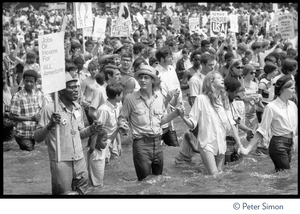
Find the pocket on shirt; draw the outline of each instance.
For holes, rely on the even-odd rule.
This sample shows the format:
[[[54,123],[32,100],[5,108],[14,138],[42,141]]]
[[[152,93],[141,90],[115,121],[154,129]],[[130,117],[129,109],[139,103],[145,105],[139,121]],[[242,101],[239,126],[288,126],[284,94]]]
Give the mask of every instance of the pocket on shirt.
[[[159,110],[155,110],[154,108],[154,115],[161,116],[163,115],[163,111]]]
[[[137,114],[137,115],[142,116],[146,114],[146,110],[137,110],[133,112]]]

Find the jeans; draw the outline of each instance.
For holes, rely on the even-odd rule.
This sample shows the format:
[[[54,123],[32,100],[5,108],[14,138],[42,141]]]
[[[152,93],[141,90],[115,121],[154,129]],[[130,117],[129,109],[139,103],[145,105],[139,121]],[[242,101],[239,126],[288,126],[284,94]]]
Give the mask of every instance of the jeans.
[[[22,138],[15,136],[15,139],[19,146],[21,150],[31,151],[34,150],[35,141],[34,139]]]
[[[290,169],[291,156],[291,150],[293,142],[294,141],[290,138],[283,137],[279,136],[273,136],[271,139],[269,147],[269,154],[275,166],[275,170],[278,171],[286,169]]]
[[[133,158],[135,170],[139,181],[143,180],[145,178],[149,175],[153,174],[154,175],[161,175],[163,171],[163,148],[161,144],[161,138],[159,137],[152,138],[148,137],[144,137],[140,139],[135,139],[134,138],[132,147],[133,149]]]

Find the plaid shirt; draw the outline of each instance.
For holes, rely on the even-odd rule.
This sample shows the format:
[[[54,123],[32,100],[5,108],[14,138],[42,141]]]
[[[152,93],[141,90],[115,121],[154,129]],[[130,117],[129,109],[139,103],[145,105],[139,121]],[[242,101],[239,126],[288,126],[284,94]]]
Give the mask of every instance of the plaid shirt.
[[[38,98],[36,93],[33,90],[32,95],[28,94],[26,90],[23,88],[12,97],[11,103],[11,107],[10,112],[13,114],[20,116],[31,117],[38,113],[40,109],[38,102]],[[35,121],[15,121],[15,126],[14,124],[15,132],[15,136],[22,138],[26,138],[33,139],[34,131],[35,131],[37,126],[37,122]]]

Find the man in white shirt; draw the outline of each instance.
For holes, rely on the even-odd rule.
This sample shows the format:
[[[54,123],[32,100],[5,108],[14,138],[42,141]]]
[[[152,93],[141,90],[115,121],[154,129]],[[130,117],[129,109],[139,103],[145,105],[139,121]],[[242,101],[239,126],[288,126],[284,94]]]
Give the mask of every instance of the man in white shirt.
[[[177,76],[175,69],[172,65],[172,54],[169,48],[165,47],[157,51],[156,55],[157,61],[158,59],[159,63],[156,67],[156,69],[158,72],[158,77],[160,78],[161,82],[161,91],[163,95],[165,98],[170,94],[171,94],[177,90],[179,90],[179,95],[177,99],[178,100],[172,100],[170,101],[174,104],[173,108],[174,107],[178,104],[176,103],[182,103],[182,92],[180,88],[180,83]],[[174,126],[172,122],[169,123],[162,126],[163,131],[165,131],[169,128],[170,130],[174,131]],[[168,146],[179,146],[177,142],[173,142],[173,143]],[[167,113],[171,112],[170,104],[167,109]]]

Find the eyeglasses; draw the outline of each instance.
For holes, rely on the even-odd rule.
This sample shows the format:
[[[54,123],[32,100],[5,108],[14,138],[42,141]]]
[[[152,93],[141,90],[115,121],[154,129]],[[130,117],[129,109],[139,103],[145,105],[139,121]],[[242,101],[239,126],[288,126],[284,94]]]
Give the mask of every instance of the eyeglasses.
[[[77,90],[79,86],[77,85],[73,85],[75,86],[67,86],[67,88],[73,90],[73,91]]]
[[[234,68],[240,69],[244,69],[244,67],[242,66],[237,66]]]
[[[251,72],[250,71],[251,75],[256,74],[256,72]]]

